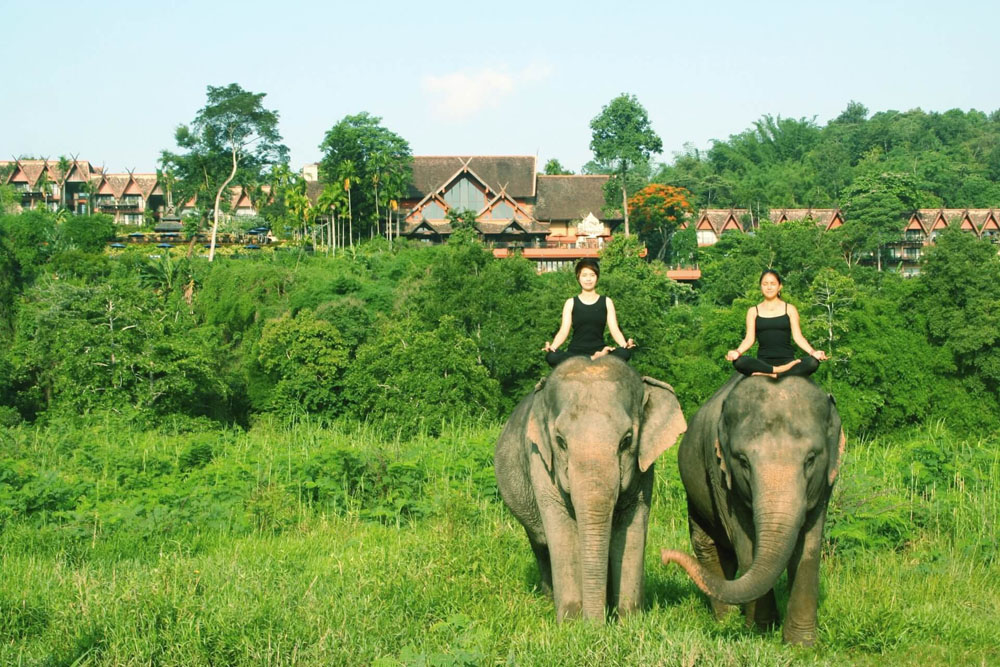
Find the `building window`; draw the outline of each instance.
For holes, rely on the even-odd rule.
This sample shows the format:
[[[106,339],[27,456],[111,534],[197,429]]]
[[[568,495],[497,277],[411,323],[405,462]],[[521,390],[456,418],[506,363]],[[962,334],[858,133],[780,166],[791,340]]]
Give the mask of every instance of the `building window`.
[[[446,218],[445,210],[435,201],[431,200],[422,208],[421,212],[424,218],[430,220],[442,220]]]
[[[697,238],[697,242],[699,246],[703,246],[712,245],[716,243],[718,239],[714,231],[708,230],[699,230],[696,232]]]
[[[910,229],[905,231],[905,235],[904,237],[906,241],[922,241],[924,238],[924,233],[920,230],[914,229]]]
[[[490,216],[494,219],[508,220],[514,217],[514,209],[507,203],[502,201],[493,208]]]
[[[450,209],[455,210],[472,210],[477,212],[485,205],[485,198],[482,192],[476,188],[470,179],[466,178],[461,178],[445,193],[444,198]]]

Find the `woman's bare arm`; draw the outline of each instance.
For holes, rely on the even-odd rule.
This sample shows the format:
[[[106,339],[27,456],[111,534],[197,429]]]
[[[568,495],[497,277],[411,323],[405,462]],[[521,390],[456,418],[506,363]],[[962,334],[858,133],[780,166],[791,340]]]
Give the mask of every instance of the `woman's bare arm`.
[[[626,340],[619,327],[615,308],[613,302],[610,298],[606,298],[607,312],[607,325],[612,337],[619,346],[625,348],[630,348],[635,346],[634,340],[630,339]]]
[[[757,313],[756,308],[748,308],[746,316],[746,329],[745,336],[736,349],[727,351],[726,358],[729,361],[734,361],[749,350],[755,342],[755,321]]]
[[[562,318],[560,328],[551,342],[545,342],[544,351],[550,351],[557,350],[565,341],[569,334],[572,324],[573,299],[571,298],[565,302],[562,313]]]
[[[801,331],[799,315],[797,310],[793,305],[788,304],[788,312],[792,337],[795,342],[803,351],[820,361],[824,361],[828,358],[823,350],[815,350],[812,346],[804,337]]]

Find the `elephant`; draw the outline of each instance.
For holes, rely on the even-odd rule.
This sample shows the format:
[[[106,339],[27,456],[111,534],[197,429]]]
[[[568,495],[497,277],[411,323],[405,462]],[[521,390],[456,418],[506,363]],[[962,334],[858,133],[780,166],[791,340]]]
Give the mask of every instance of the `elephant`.
[[[541,575],[542,588],[554,598],[557,622],[577,616],[604,623],[609,606],[622,615],[641,609],[644,581],[643,559],[654,476],[654,460],[675,442],[687,426],[674,392],[668,384],[638,374],[623,361],[610,355],[593,360],[583,355],[565,360],[515,407],[497,441],[494,459],[497,484],[502,499],[525,529]]]
[[[821,545],[827,507],[846,443],[833,397],[806,377],[786,377],[775,380],[764,376],[745,377],[736,373],[696,412],[678,450],[678,466],[687,497],[690,536],[696,560],[682,551],[661,550],[662,563],[676,562],[683,567],[700,589],[710,596],[714,614],[721,619],[735,604],[742,604],[748,625],[771,627],[779,622],[773,588],[781,572],[787,568],[789,596],[782,638],[790,644],[811,645],[815,643]]]

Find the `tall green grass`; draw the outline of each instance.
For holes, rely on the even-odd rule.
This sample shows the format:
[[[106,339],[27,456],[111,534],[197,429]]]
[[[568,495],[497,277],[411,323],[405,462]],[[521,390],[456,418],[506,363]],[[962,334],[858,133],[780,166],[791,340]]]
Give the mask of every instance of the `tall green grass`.
[[[778,632],[747,630],[738,614],[715,623],[703,597],[680,570],[658,565],[659,546],[690,549],[674,449],[660,460],[650,529],[645,612],[604,626],[579,623],[555,624],[552,602],[539,593],[534,563],[522,530],[496,497],[491,458],[498,425],[445,428],[443,437],[386,438],[377,426],[262,422],[247,431],[185,421],[165,424],[153,432],[98,418],[89,422],[0,431],[0,664],[367,664],[458,665],[503,664],[994,664],[1000,661],[1000,570],[996,550],[1000,479],[996,440],[955,440],[941,424],[887,439],[850,443],[833,502],[827,548],[821,572],[820,644],[809,650],[783,646]]]

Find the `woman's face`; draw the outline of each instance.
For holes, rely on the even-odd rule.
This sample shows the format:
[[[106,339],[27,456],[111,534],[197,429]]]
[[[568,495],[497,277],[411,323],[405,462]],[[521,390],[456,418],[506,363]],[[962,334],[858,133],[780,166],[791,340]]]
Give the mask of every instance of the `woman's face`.
[[[595,271],[589,268],[582,268],[578,275],[578,280],[582,288],[586,290],[591,290],[595,288],[597,283],[597,275]]]
[[[761,291],[765,298],[776,298],[780,293],[781,283],[774,274],[767,273],[761,280],[760,285]]]

